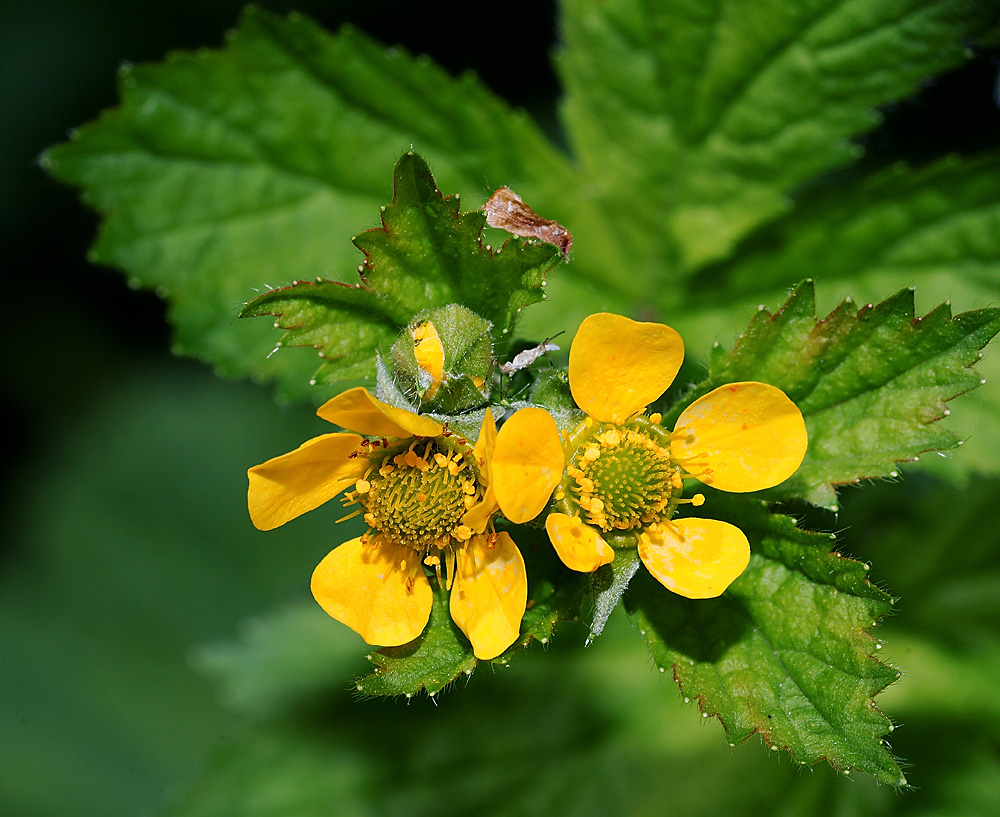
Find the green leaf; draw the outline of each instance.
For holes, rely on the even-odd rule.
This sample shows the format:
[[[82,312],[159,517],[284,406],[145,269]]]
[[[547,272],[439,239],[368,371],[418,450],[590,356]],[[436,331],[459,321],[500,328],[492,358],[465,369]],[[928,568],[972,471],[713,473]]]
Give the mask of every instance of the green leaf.
[[[899,596],[898,609],[881,632],[886,644],[883,652],[907,672],[907,681],[889,688],[880,701],[895,716],[906,722],[956,720],[981,728],[1000,729],[1000,700],[986,690],[995,685],[1000,666],[1000,558],[994,522],[1000,495],[1000,480],[978,479],[963,488],[918,475],[908,480],[905,487],[883,483],[846,495],[837,522],[844,529],[840,545],[862,558],[891,569],[893,589]]]
[[[728,382],[756,380],[778,386],[798,405],[806,421],[810,442],[804,462],[795,475],[769,494],[776,497],[801,498],[818,505],[836,509],[836,486],[870,478],[898,476],[897,462],[919,459],[922,452],[947,450],[962,445],[963,440],[936,422],[951,413],[945,402],[980,385],[983,379],[972,367],[983,356],[979,352],[1000,329],[1000,309],[983,309],[952,316],[949,305],[941,305],[923,317],[914,317],[913,290],[906,289],[876,306],[868,305],[857,311],[848,299],[822,320],[816,320],[814,286],[810,280],[801,284],[776,314],[760,308],[728,357],[719,347],[713,356],[708,380],[697,388],[696,395]],[[678,405],[668,417],[673,420],[683,406]]]
[[[770,747],[786,749],[799,764],[811,765],[824,760],[840,771],[857,769],[893,786],[906,785],[898,765],[881,741],[891,727],[890,720],[875,707],[871,698],[900,675],[874,658],[876,642],[866,631],[891,609],[892,599],[867,580],[867,566],[827,551],[832,537],[800,531],[791,518],[767,513],[761,505],[745,497],[711,493],[711,515],[739,525],[750,539],[752,554],[749,567],[720,599],[688,600],[669,593],[643,571],[632,583],[625,597],[626,610],[645,639],[661,672],[670,668],[686,697],[696,698],[705,717],[717,716],[723,724],[729,743],[738,744],[757,732]]]
[[[397,318],[391,305],[380,301],[375,291],[361,284],[350,285],[333,281],[296,282],[289,287],[269,291],[246,304],[238,313],[241,318],[269,316],[275,317],[274,328],[286,330],[275,344],[275,352],[281,347],[311,346],[317,349],[323,362],[310,379],[310,384],[334,384],[352,378],[374,378],[376,356],[390,346],[410,318]]]
[[[820,304],[833,304],[847,291],[860,303],[876,302],[888,293],[916,283],[922,305],[950,301],[971,306],[994,305],[1000,288],[1000,196],[996,180],[1000,174],[1000,152],[969,158],[950,157],[919,169],[898,164],[848,185],[823,185],[800,197],[793,212],[749,240],[732,261],[709,268],[692,280],[688,297],[689,310],[672,322],[693,346],[716,339],[720,326],[732,325],[748,303],[776,302],[806,269],[815,280]],[[1000,448],[1000,357],[989,354],[979,367],[987,383],[973,399],[960,399],[955,417],[948,422],[955,433],[974,442],[959,457],[935,460],[936,469],[958,477],[971,471],[1000,474],[1000,463],[993,453]]]
[[[821,185],[798,197],[794,211],[741,246],[738,259],[706,269],[694,280],[702,286],[692,289],[691,298],[697,306],[715,300],[709,289],[724,291],[739,300],[782,291],[806,269],[817,282],[835,291],[849,285],[867,295],[901,288],[919,278],[921,291],[934,286],[933,296],[942,299],[960,294],[971,301],[994,294],[1000,286],[1000,199],[994,179],[1000,174],[1000,151],[973,157],[951,156],[918,169],[900,162],[849,184]],[[947,285],[952,292],[939,291]]]
[[[375,377],[375,358],[415,316],[433,308],[459,303],[491,322],[496,341],[508,333],[522,307],[544,299],[545,274],[562,259],[556,246],[512,239],[495,252],[480,241],[486,215],[480,210],[459,214],[458,196],[442,197],[424,160],[410,150],[397,162],[394,175],[395,196],[392,204],[382,209],[383,228],[366,231],[354,238],[354,244],[365,253],[365,262],[359,269],[362,282],[352,285],[329,281],[303,282],[256,297],[240,313],[240,317],[277,316],[276,326],[289,330],[281,337],[281,346],[315,346],[324,360],[313,380],[328,385],[352,377]]]
[[[442,197],[425,162],[411,151],[398,161],[394,178],[395,199],[382,213],[383,228],[370,230],[355,237],[354,242],[366,255],[363,276],[376,295],[399,304],[411,316],[425,309],[459,303],[492,323],[496,339],[509,332],[519,311],[525,306],[543,300],[544,274],[562,260],[559,250],[553,245],[512,239],[495,252],[479,240],[487,218],[481,209],[459,214],[458,196]]]
[[[880,811],[843,810],[844,814],[886,815],[901,798],[867,780],[846,781],[826,768],[805,776],[792,763],[777,764],[763,752],[731,750],[706,729],[691,708],[679,707],[648,674],[648,658],[624,618],[615,617],[596,647],[582,653],[578,644],[556,642],[535,660],[515,662],[502,672],[480,672],[457,694],[435,706],[425,699],[357,701],[350,689],[331,694],[324,708],[230,732],[208,759],[200,779],[178,796],[170,817],[322,817],[371,814],[506,817],[514,814],[633,815],[661,813],[665,802],[684,815],[750,814],[773,805],[778,792],[783,803],[823,786],[828,800],[855,799],[859,790],[883,807]],[[719,780],[740,780],[740,785],[719,785]],[[782,815],[811,815],[806,809]],[[452,772],[444,786],[441,770]]]
[[[399,49],[386,49],[349,27],[332,36],[299,14],[283,19],[251,7],[222,51],[174,52],[161,64],[123,67],[119,83],[122,104],[42,156],[42,162],[58,179],[83,189],[85,200],[105,216],[91,258],[125,271],[134,285],[154,289],[169,302],[177,352],[199,357],[227,375],[277,381],[279,392],[292,400],[314,397],[307,384],[316,361],[307,354],[273,354],[274,332],[266,322],[233,322],[234,313],[261,287],[297,280],[348,280],[360,259],[349,241],[389,197],[384,162],[413,143],[429,158],[444,189],[484,192],[483,185],[512,185],[530,203],[561,200],[555,192],[573,186],[569,166],[528,118],[501,103],[470,75],[455,79],[425,59],[414,59]],[[376,324],[364,343],[375,344],[386,332]],[[543,212],[566,221],[562,212]]]
[[[789,209],[788,194],[811,177],[855,160],[861,151],[850,139],[872,129],[882,119],[875,108],[915,92],[924,78],[962,63],[969,55],[964,43],[982,33],[995,19],[991,4],[971,5],[960,0],[831,0],[744,2],[733,0],[655,4],[631,0],[565,0],[558,66],[567,92],[563,112],[572,147],[596,197],[610,218],[621,224],[630,268],[654,292],[665,280],[664,257],[683,272],[729,254],[739,238]]]

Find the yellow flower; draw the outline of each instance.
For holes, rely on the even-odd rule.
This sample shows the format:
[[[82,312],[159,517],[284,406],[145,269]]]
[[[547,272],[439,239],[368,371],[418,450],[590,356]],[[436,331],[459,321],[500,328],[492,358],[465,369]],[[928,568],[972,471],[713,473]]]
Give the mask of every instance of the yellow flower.
[[[674,380],[684,358],[683,342],[674,330],[662,324],[640,323],[615,314],[599,313],[585,319],[572,344],[569,361],[569,384],[576,403],[589,416],[563,437],[558,462],[565,471],[554,497],[556,511],[548,514],[545,525],[554,548],[566,566],[586,573],[612,561],[615,553],[604,538],[614,533],[616,544],[624,534],[637,545],[640,558],[654,577],[670,590],[689,598],[718,597],[747,567],[751,550],[743,532],[727,522],[695,518],[673,519],[680,503],[704,504],[704,495],[681,499],[684,481],[692,478],[725,492],[749,492],[775,486],[795,473],[806,453],[807,435],[801,412],[780,389],[754,381],[724,385],[696,400],[682,412],[672,433],[662,428],[659,414],[643,415],[646,406],[660,396]],[[507,424],[500,430],[495,459],[513,464],[523,459],[549,457],[549,468],[556,463],[551,444],[554,422],[531,414],[518,425]],[[496,494],[506,515],[515,522],[527,522],[545,506],[549,497],[528,507],[520,506],[504,481],[496,482]]]
[[[262,530],[273,529],[345,492],[344,505],[358,507],[344,519],[363,514],[370,531],[337,547],[320,562],[311,579],[312,594],[327,613],[356,631],[370,645],[395,646],[410,642],[424,630],[434,598],[427,570],[434,570],[442,587],[451,588],[450,613],[480,659],[495,658],[517,639],[527,599],[527,577],[522,556],[508,534],[493,532],[493,519],[498,509],[492,486],[493,455],[497,434],[492,414],[487,411],[475,446],[437,421],[381,402],[363,388],[354,388],[328,401],[317,412],[322,419],[360,433],[329,433],[308,441],[296,450],[249,469],[248,505],[253,525]]]

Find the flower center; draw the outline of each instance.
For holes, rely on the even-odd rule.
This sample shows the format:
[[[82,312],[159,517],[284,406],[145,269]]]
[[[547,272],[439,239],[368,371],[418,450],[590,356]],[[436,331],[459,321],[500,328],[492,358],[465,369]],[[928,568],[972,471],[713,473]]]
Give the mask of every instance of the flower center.
[[[406,447],[390,449],[379,458],[374,451],[369,455],[373,467],[346,498],[349,503],[360,502],[364,507],[364,519],[377,533],[396,543],[424,552],[468,540],[473,532],[461,522],[466,511],[480,499],[483,492],[471,449],[436,438],[431,440],[415,440]]]
[[[573,481],[568,488],[576,495],[578,505],[587,515],[587,521],[605,532],[616,530],[630,530],[663,517],[672,517],[674,500],[681,492],[680,470],[670,457],[668,434],[644,418],[639,418],[623,426],[608,424],[585,426],[578,435],[576,451],[566,472]]]

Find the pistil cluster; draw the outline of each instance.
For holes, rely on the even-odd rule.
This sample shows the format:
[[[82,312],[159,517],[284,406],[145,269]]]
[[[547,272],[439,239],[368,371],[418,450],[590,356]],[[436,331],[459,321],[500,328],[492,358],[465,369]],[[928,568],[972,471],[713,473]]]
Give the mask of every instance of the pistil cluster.
[[[700,505],[704,498],[699,493],[693,500],[680,500],[687,469],[672,457],[670,450],[670,433],[660,427],[660,415],[636,416],[625,424],[599,423],[588,417],[567,437],[567,449],[570,453],[564,480],[554,498],[565,513],[575,516],[573,504],[587,523],[605,533],[650,528],[670,522],[678,504],[687,501]]]
[[[481,466],[467,440],[447,432],[436,438],[413,438],[395,446],[384,440],[365,440],[356,456],[366,456],[372,464],[343,499],[345,506],[360,505],[359,509],[343,518],[350,518],[362,513],[370,529],[364,538],[369,540],[373,535],[420,552],[428,564],[439,565],[438,552],[468,541],[474,532],[461,521],[467,511],[482,498],[485,490],[480,475]]]

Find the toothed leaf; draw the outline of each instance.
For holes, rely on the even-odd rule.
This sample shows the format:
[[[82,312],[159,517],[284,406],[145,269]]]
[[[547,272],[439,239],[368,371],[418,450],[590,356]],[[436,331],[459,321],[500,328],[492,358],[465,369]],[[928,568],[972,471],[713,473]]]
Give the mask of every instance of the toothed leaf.
[[[828,551],[832,537],[801,531],[790,518],[769,513],[752,499],[713,493],[706,505],[714,517],[736,523],[746,534],[753,550],[749,567],[720,599],[688,600],[672,594],[641,570],[624,596],[627,611],[647,643],[658,666],[673,673],[685,696],[697,700],[701,711],[722,721],[729,743],[738,744],[757,732],[768,746],[787,750],[796,762],[811,765],[825,760],[839,770],[861,770],[892,786],[906,785],[898,765],[881,740],[892,724],[874,705],[872,697],[896,679],[900,673],[875,659],[876,640],[866,632],[891,608],[892,599],[868,581],[866,566]]]
[[[821,185],[799,197],[793,212],[749,240],[731,261],[711,268],[692,280],[684,309],[672,323],[695,349],[725,334],[721,327],[740,327],[748,303],[781,303],[790,287],[800,280],[805,269],[815,281],[819,304],[832,305],[849,292],[859,304],[876,302],[905,286],[915,286],[918,308],[948,301],[966,306],[994,306],[1000,289],[1000,152],[994,151],[971,157],[951,156],[916,169],[901,162],[850,184]],[[993,453],[1000,448],[1000,356],[991,353],[976,367],[987,382],[973,397],[959,399],[947,424],[958,436],[975,439],[960,455],[934,458],[929,467],[953,478],[968,477],[971,472],[999,474],[1000,460]]]
[[[349,26],[332,35],[298,13],[285,19],[251,6],[222,49],[172,53],[161,63],[123,67],[120,79],[121,104],[43,155],[41,162],[58,179],[81,188],[86,201],[105,217],[91,259],[123,270],[136,286],[154,289],[169,302],[176,351],[203,359],[224,374],[273,381],[286,399],[312,399],[308,384],[317,360],[306,352],[270,354],[278,337],[269,323],[232,321],[238,309],[264,287],[320,279],[349,281],[361,258],[349,239],[373,221],[389,193],[384,161],[415,144],[431,161],[444,189],[482,193],[484,184],[511,185],[532,205],[558,198],[547,193],[571,185],[569,165],[530,119],[506,106],[470,74],[454,79],[434,63],[382,46]],[[392,306],[369,307],[362,319],[349,320],[349,311],[365,308],[356,293],[327,286],[303,289],[346,326],[341,344],[303,313],[310,301],[297,297],[287,306],[304,324],[288,342],[328,343],[332,363],[321,370],[320,380],[374,374],[362,360],[388,335],[386,320],[404,320],[393,310],[415,298],[412,288]],[[489,268],[501,270],[499,288],[518,263],[501,259]],[[503,304],[512,312],[535,297],[524,291]],[[486,316],[501,328],[507,325],[506,313]],[[520,268],[529,290],[538,284],[535,276]],[[528,252],[538,259],[548,251],[532,247]]]
[[[812,0],[792,3],[786,0],[652,3],[635,0],[566,0],[558,65],[567,91],[563,111],[573,145],[602,205],[609,215],[624,211],[628,265],[654,274],[671,257],[683,272],[728,255],[742,235],[788,211],[788,194],[811,177],[854,161],[861,151],[851,138],[872,129],[882,120],[875,108],[915,92],[927,76],[960,64],[969,57],[964,43],[987,30],[996,18],[994,8],[951,0]]]
[[[924,452],[949,450],[962,444],[961,439],[938,422],[950,412],[944,403],[980,385],[982,376],[972,367],[981,357],[980,351],[1000,329],[1000,308],[981,309],[954,316],[946,304],[921,317],[915,317],[913,291],[907,288],[876,306],[868,305],[859,310],[848,300],[820,321],[816,318],[813,283],[801,283],[777,314],[761,308],[728,356],[720,349],[713,355],[708,380],[697,388],[700,394],[727,382],[757,380],[778,386],[799,406],[805,420],[810,440],[804,463],[791,478],[767,494],[774,497],[804,499],[816,505],[837,508],[835,487],[864,479],[898,475],[897,463],[915,459]],[[680,404],[670,413],[673,418],[684,407]]]
[[[332,281],[302,282],[258,296],[241,311],[240,317],[277,316],[277,325],[287,330],[280,343],[287,346],[309,345],[318,348],[324,361],[314,381],[327,384],[354,377],[375,377],[375,354],[386,351],[393,338],[419,313],[459,302],[491,323],[496,341],[509,332],[520,309],[543,299],[545,274],[561,260],[556,246],[511,239],[495,252],[479,241],[486,219],[481,210],[460,214],[457,196],[442,197],[424,160],[410,151],[396,164],[394,179],[395,200],[382,211],[383,226],[357,235],[353,243],[365,253],[360,283],[351,286]]]

